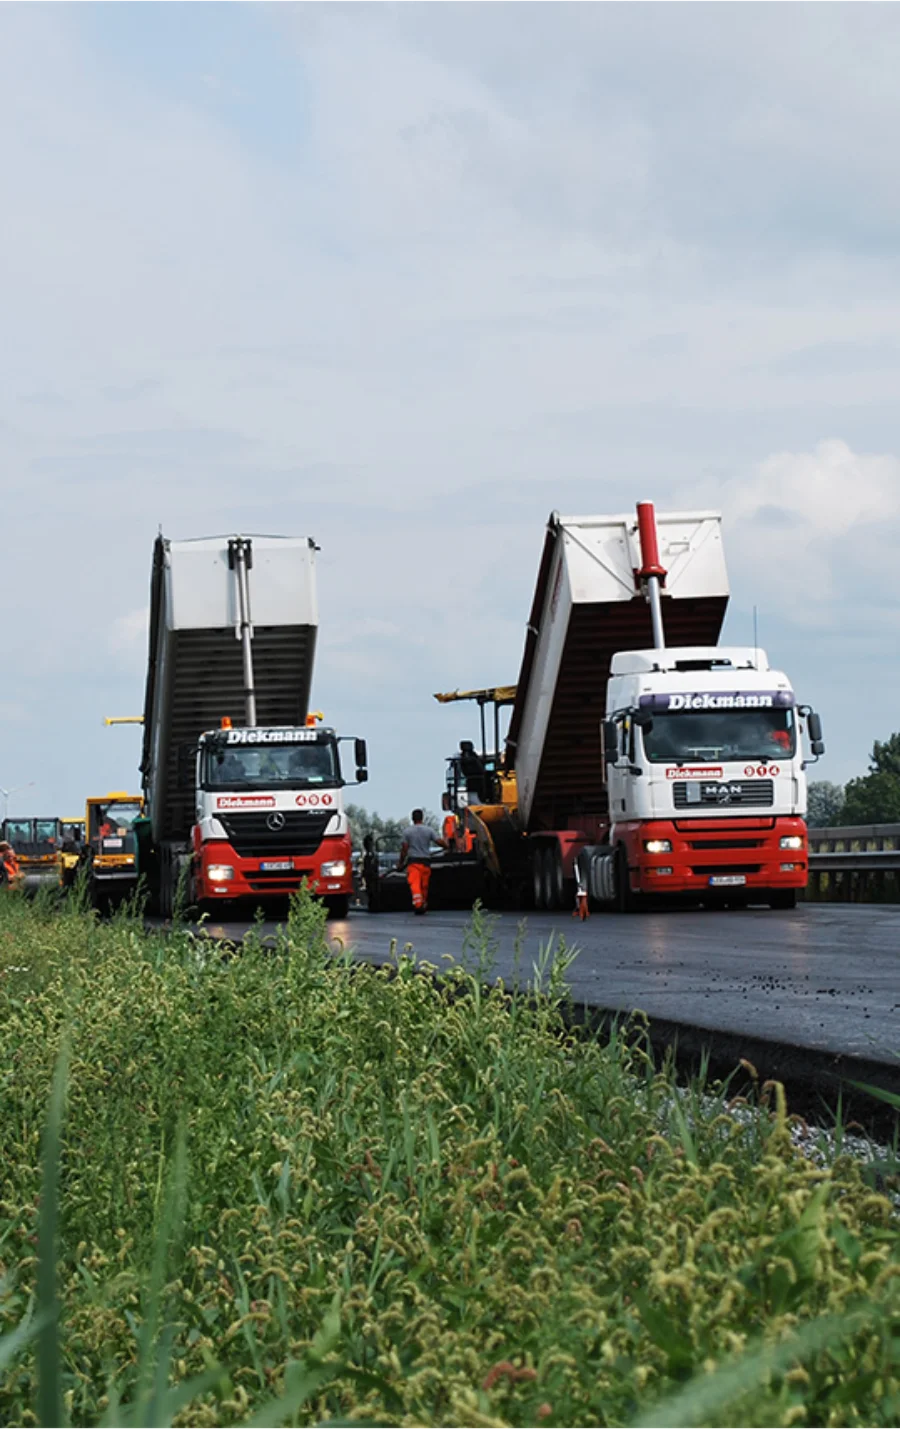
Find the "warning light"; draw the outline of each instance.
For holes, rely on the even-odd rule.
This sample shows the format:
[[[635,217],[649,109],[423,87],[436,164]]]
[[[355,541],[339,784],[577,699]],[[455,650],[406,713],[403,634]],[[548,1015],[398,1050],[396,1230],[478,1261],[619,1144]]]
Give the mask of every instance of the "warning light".
[[[310,727],[315,726],[316,722],[324,720],[324,714],[321,710],[308,713],[305,720],[306,727]]]
[[[230,730],[232,727],[232,719],[228,716],[222,716],[220,723],[220,728],[224,730]]]

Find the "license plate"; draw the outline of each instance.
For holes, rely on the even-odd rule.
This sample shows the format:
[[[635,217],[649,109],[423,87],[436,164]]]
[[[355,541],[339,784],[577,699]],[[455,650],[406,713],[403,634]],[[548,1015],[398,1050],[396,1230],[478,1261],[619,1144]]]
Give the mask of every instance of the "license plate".
[[[746,876],[742,875],[720,875],[709,877],[709,886],[714,887],[729,887],[746,885]]]
[[[261,862],[260,867],[260,871],[292,871],[293,865],[291,860],[284,860],[280,861],[269,861]]]

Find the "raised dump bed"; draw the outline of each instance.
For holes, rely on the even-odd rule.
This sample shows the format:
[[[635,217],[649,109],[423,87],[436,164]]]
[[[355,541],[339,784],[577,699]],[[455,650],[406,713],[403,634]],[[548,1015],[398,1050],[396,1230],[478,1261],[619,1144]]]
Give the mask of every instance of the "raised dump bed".
[[[610,663],[614,653],[652,647],[651,615],[638,575],[643,565],[636,516],[563,516],[553,513],[548,524],[507,741],[506,763],[517,775],[519,816],[528,831],[568,827],[585,818],[603,818],[608,810],[600,747]],[[662,610],[668,646],[711,646],[717,644],[729,593],[718,512],[656,514],[660,561],[666,573],[662,594]]]
[[[155,542],[152,572],[148,670],[145,699],[142,771],[155,843],[188,838],[194,819],[194,785],[189,756],[202,732],[217,728],[225,716],[237,725],[244,724],[245,687],[238,588],[231,549],[236,538],[225,536],[173,542],[159,536]],[[248,547],[248,578],[257,722],[261,726],[302,726],[307,714],[318,623],[314,563],[315,545],[310,539],[255,535],[240,538]]]

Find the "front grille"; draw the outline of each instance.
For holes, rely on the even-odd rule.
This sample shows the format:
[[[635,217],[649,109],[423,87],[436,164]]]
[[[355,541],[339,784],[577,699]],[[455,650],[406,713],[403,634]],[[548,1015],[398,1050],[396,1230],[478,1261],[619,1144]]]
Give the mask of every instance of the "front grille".
[[[724,875],[743,875],[756,874],[761,871],[762,865],[744,864],[710,864],[693,867],[691,871],[694,875],[702,877]]]
[[[312,879],[316,876],[315,869],[299,869],[275,871],[262,869],[252,870],[247,874],[248,879],[252,879],[259,882],[291,882],[298,885],[304,879]]]
[[[696,840],[689,841],[688,847],[696,851],[735,849],[756,849],[764,846],[762,840],[752,839],[734,839],[726,837],[722,839]]]
[[[273,811],[264,810],[241,813],[219,813],[218,817],[229,841],[237,854],[242,857],[258,857],[265,858],[279,854],[301,856],[311,855],[318,849],[333,812],[283,811],[284,827],[275,831],[266,824]]]
[[[256,874],[247,880],[253,892],[276,894],[285,894],[294,892],[299,890],[303,879],[286,875],[281,875],[280,881],[263,881],[264,876]]]
[[[770,779],[754,779],[750,780],[727,780],[709,781],[705,780],[677,781],[673,784],[674,805],[676,809],[714,806],[722,808],[770,807],[774,802],[774,782]]]

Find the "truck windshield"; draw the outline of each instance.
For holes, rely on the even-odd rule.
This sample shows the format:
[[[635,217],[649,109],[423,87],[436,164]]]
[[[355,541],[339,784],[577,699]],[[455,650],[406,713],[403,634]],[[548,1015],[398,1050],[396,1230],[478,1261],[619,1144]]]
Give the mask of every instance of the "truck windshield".
[[[133,824],[141,813],[141,805],[136,802],[120,802],[112,801],[106,805],[90,805],[90,839],[98,848],[101,842],[104,848],[113,851],[133,851],[133,842],[126,842],[133,835]]]
[[[643,730],[644,749],[648,758],[653,763],[719,760],[777,761],[792,758],[796,747],[794,711],[789,709],[654,713],[651,725]]]
[[[234,790],[265,787],[303,788],[336,785],[341,781],[334,743],[324,743],[254,747],[231,747],[217,751],[210,749],[205,752],[203,766],[203,786],[208,789]]]

